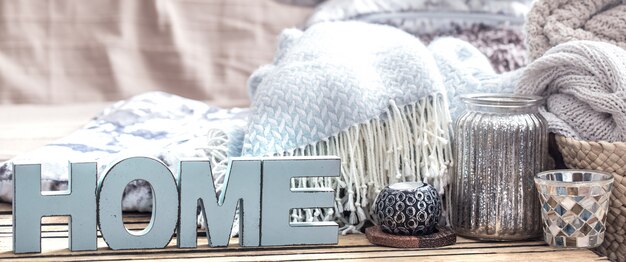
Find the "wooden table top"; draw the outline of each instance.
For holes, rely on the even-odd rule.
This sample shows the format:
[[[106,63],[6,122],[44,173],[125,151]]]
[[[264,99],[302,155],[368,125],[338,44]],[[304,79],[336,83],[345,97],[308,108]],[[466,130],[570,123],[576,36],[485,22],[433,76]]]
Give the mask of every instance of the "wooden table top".
[[[232,239],[229,247],[208,247],[204,232],[198,231],[198,249],[181,249],[176,247],[175,236],[166,249],[130,250],[110,250],[98,233],[98,250],[74,252],[68,250],[67,217],[44,217],[42,228],[42,253],[22,254],[16,255],[12,253],[12,225],[11,206],[3,202],[0,206],[0,260],[16,261],[21,260],[74,261],[119,260],[194,259],[228,261],[264,261],[349,260],[364,260],[369,259],[390,260],[460,261],[593,261],[605,259],[586,249],[560,249],[549,247],[542,241],[502,242],[480,242],[459,237],[455,245],[445,247],[420,249],[412,248],[394,248],[371,245],[364,235],[352,235],[340,236],[338,245],[314,246],[245,247],[240,247],[236,239]],[[124,217],[125,225],[130,230],[140,230],[146,227],[150,218],[150,213],[126,213]]]
[[[12,217],[10,204],[0,202],[0,260],[46,260],[50,261],[81,260],[85,261],[104,260],[125,260],[188,259],[230,261],[305,260],[384,260],[467,261],[583,261],[606,260],[588,249],[560,249],[549,247],[541,240],[514,242],[480,242],[459,237],[455,245],[439,248],[417,249],[413,248],[405,249],[376,246],[369,243],[364,235],[354,235],[340,236],[338,245],[323,246],[257,247],[239,247],[235,238],[228,247],[208,247],[204,232],[199,231],[198,248],[192,249],[176,249],[175,237],[166,249],[114,251],[108,248],[102,238],[98,237],[98,251],[69,252],[68,247],[67,217],[47,217],[42,219],[42,253],[16,255],[12,253]],[[86,104],[84,105],[0,106],[0,161],[31,150],[64,136],[84,125],[88,120],[106,106],[106,104]],[[124,216],[127,228],[141,230],[149,223],[150,213],[129,213]]]

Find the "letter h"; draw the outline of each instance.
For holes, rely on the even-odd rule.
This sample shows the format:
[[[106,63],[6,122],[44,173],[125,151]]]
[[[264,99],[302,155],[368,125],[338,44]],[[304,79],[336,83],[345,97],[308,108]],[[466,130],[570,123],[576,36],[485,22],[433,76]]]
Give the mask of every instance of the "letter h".
[[[41,216],[70,216],[69,225],[69,249],[73,251],[82,250],[97,250],[96,207],[96,181],[97,171],[96,163],[71,163],[68,181],[68,190],[64,192],[41,191],[41,164],[13,165],[14,194],[13,203],[13,247],[14,253],[26,253],[41,252]]]

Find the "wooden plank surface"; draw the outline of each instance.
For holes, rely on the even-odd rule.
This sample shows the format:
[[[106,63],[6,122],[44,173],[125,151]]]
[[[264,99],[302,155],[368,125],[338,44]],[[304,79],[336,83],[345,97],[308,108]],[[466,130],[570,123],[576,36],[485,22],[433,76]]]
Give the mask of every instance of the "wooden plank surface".
[[[99,235],[97,251],[69,252],[68,247],[67,217],[50,217],[42,219],[42,254],[12,254],[12,225],[11,206],[6,203],[0,203],[0,260],[17,261],[45,261],[146,260],[164,259],[169,260],[187,259],[196,260],[235,261],[261,261],[274,260],[295,261],[344,260],[435,261],[591,261],[606,260],[587,249],[558,249],[549,247],[542,241],[504,242],[480,242],[459,237],[456,245],[433,249],[404,249],[375,246],[369,243],[364,235],[354,235],[340,236],[340,244],[329,246],[307,246],[247,248],[238,246],[237,239],[233,239],[228,247],[209,248],[203,232],[199,232],[198,249],[177,249],[175,237],[166,249],[113,251],[109,249]],[[0,161],[31,150],[62,137],[83,126],[87,121],[104,108],[108,104],[86,104],[82,105],[42,105],[0,106]],[[138,230],[142,229],[149,223],[149,213],[129,213],[124,216],[127,228]]]
[[[369,243],[364,235],[353,235],[341,236],[339,245],[257,247],[239,247],[236,238],[232,239],[229,247],[209,247],[203,231],[198,232],[198,249],[177,249],[175,237],[166,249],[134,250],[123,250],[117,251],[109,249],[98,232],[98,251],[70,252],[67,248],[68,244],[67,217],[47,217],[42,220],[42,253],[24,254],[12,254],[12,231],[11,208],[9,204],[0,203],[0,260],[23,261],[94,261],[180,259],[190,259],[224,261],[280,261],[361,260],[410,260],[423,259],[427,261],[529,261],[533,260],[550,261],[600,261],[605,259],[586,249],[559,249],[550,247],[541,241],[499,242],[480,242],[459,237],[456,244],[448,247],[420,249],[411,248],[405,249],[376,246]],[[126,226],[131,230],[141,230],[149,223],[150,213],[127,213],[124,217]]]

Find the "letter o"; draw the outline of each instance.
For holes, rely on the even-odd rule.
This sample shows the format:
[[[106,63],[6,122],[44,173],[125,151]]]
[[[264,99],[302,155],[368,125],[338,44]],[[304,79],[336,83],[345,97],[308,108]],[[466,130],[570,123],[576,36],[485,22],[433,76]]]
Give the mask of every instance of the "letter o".
[[[146,157],[132,157],[120,161],[109,168],[105,175],[100,178],[97,191],[98,215],[98,222],[103,238],[110,248],[115,250],[126,249],[161,248],[166,247],[172,238],[177,224],[179,204],[177,184],[171,172],[161,161]],[[141,179],[150,183],[152,191],[153,203],[151,220],[146,228],[138,233],[131,233],[125,227],[122,218],[122,212],[121,203],[125,187],[132,181]]]

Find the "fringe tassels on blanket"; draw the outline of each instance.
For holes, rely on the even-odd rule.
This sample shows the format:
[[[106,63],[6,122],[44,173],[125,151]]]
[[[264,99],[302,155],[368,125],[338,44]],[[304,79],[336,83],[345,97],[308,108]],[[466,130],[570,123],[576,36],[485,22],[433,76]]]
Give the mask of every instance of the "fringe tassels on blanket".
[[[292,221],[323,221],[334,220],[339,223],[341,233],[357,233],[367,219],[374,219],[372,205],[379,192],[388,184],[406,181],[422,181],[433,185],[442,195],[448,182],[448,167],[451,161],[450,136],[449,126],[451,121],[446,101],[442,94],[422,99],[416,103],[400,107],[390,100],[390,106],[385,114],[368,122],[353,126],[346,130],[312,145],[282,153],[285,156],[335,155],[342,158],[341,176],[335,179],[329,178],[299,178],[292,181],[292,187],[303,188],[329,187],[335,189],[335,207],[331,209],[307,209],[293,210],[291,215]]]
[[[217,129],[211,129],[207,131],[207,136],[206,147],[199,148],[204,150],[209,157],[209,160],[211,164],[214,181],[216,188],[216,192],[221,192],[222,187],[228,166],[228,149],[229,137],[223,130]]]
[[[448,168],[452,161],[449,129],[451,121],[446,98],[441,94],[424,98],[413,104],[398,106],[393,100],[389,101],[390,106],[384,114],[365,123],[355,125],[342,132],[318,142],[277,155],[292,156],[336,155],[342,159],[341,174],[340,178],[302,178],[294,179],[291,186],[295,188],[333,188],[335,192],[334,208],[298,209],[292,210],[291,222],[336,221],[340,226],[341,234],[358,233],[367,220],[375,220],[373,202],[380,191],[389,184],[408,181],[422,181],[430,184],[437,188],[439,193],[443,194],[448,183]],[[229,138],[225,132],[213,128],[207,134],[207,145],[204,149],[209,154],[218,193],[222,186],[228,163],[227,157]],[[198,224],[203,225],[201,215]],[[237,226],[233,227],[236,233]]]

